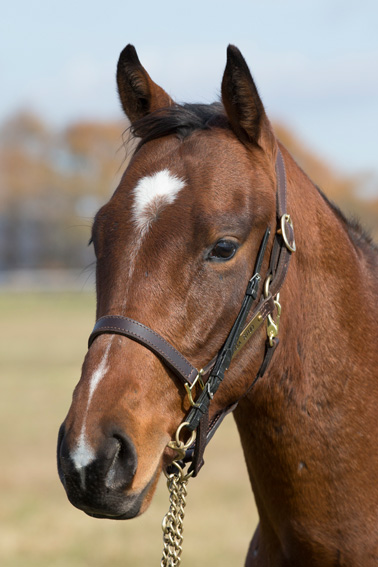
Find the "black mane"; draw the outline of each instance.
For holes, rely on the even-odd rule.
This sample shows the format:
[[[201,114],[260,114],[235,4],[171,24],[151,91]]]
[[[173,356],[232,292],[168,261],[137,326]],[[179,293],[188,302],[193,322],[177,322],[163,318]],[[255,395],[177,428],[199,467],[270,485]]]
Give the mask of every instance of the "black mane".
[[[214,103],[210,105],[200,104],[191,104],[177,105],[161,109],[149,114],[131,124],[131,131],[134,136],[141,139],[138,148],[142,145],[150,141],[166,136],[174,134],[180,139],[184,139],[197,130],[207,130],[215,127],[229,129],[229,124],[221,103]]]
[[[377,265],[377,257],[378,247],[371,236],[361,225],[358,219],[354,218],[348,218],[335,203],[328,198],[318,186],[316,186],[317,190],[336,216],[343,224],[350,239],[354,246],[366,252],[373,252],[373,263]]]

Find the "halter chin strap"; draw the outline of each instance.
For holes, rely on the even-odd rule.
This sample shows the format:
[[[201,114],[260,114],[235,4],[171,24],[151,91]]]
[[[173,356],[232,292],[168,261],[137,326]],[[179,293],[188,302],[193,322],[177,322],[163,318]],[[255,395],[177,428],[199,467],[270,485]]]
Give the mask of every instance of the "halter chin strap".
[[[253,303],[257,300],[261,279],[261,270],[271,229],[267,229],[262,240],[252,276],[248,283],[242,305],[238,315],[224,344],[217,355],[204,369],[199,371],[178,351],[160,335],[148,327],[132,319],[116,315],[105,316],[98,319],[90,336],[88,348],[100,334],[121,334],[141,344],[156,354],[175,374],[186,388],[192,407],[185,421],[186,427],[191,431],[197,431],[196,443],[186,451],[185,462],[190,462],[193,476],[197,475],[203,463],[203,454],[206,446],[225,416],[236,408],[238,401],[221,412],[209,423],[209,405],[219,387],[232,360],[265,320],[268,319],[268,335],[263,362],[249,389],[262,377],[269,364],[278,343],[277,334],[279,325],[274,323],[272,315],[276,308],[280,310],[279,304],[275,299],[283,284],[287,273],[291,255],[295,250],[294,234],[292,221],[286,210],[286,180],[285,167],[282,155],[278,147],[276,163],[277,189],[277,229],[274,239],[270,260],[269,270],[265,284],[265,289],[247,325],[245,323]],[[193,400],[192,391],[198,382],[203,390],[196,401]]]

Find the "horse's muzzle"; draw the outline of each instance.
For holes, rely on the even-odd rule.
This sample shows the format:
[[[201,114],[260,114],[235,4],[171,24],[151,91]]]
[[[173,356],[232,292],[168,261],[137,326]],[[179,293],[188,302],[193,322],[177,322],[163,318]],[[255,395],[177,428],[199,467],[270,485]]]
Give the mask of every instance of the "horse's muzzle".
[[[80,439],[72,446],[63,424],[59,431],[57,452],[58,470],[60,478],[65,489],[69,500],[73,505],[91,516],[100,518],[123,519],[133,518],[139,514],[144,497],[144,491],[137,493],[128,493],[137,468],[137,455],[134,445],[127,435],[116,430],[109,436],[104,438],[95,452]]]

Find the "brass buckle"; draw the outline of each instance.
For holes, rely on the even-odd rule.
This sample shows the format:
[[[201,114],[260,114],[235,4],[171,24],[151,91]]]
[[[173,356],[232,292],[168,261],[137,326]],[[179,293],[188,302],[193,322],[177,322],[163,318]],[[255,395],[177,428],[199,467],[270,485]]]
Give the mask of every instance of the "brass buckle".
[[[264,283],[264,298],[267,299],[270,293],[269,291],[269,287],[271,282],[272,277],[270,274],[266,279]]]
[[[285,244],[288,250],[293,253],[296,251],[296,246],[294,236],[293,238],[293,242],[294,243],[290,244],[286,231],[286,222],[291,226],[293,230],[293,223],[291,218],[289,214],[284,214],[281,218],[281,227],[279,231],[282,235]]]
[[[281,294],[277,293],[274,299],[274,303],[277,311],[276,320],[275,322],[273,318],[271,313],[267,317],[267,334],[269,341],[270,346],[273,347],[274,345],[274,338],[278,336],[279,329],[279,325],[281,314],[282,309],[281,305],[279,301],[280,295]],[[264,296],[266,299],[269,295],[269,287],[271,280],[271,275],[269,275],[265,281],[264,286]]]
[[[278,294],[274,302],[277,312],[276,321],[274,321],[272,316],[270,313],[268,316],[267,334],[269,341],[270,346],[273,347],[274,345],[274,340],[278,335],[280,318],[282,309],[281,305],[278,300],[279,299]]]
[[[203,390],[205,386],[202,377],[204,373],[204,369],[201,369],[198,373],[192,385],[188,384],[190,383],[185,383],[185,387],[188,397],[190,403],[192,407],[199,407],[199,404],[195,403],[193,399],[192,391],[194,387],[195,387],[197,383],[199,384],[202,390]]]

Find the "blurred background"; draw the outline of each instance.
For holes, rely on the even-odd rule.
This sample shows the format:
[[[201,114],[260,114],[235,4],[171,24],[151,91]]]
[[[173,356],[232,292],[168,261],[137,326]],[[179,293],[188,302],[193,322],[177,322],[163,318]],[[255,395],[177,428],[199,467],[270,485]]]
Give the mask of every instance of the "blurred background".
[[[0,25],[0,446],[0,564],[7,567],[26,566],[143,565],[160,562],[161,548],[160,522],[169,502],[163,481],[149,511],[139,520],[117,523],[90,519],[69,504],[55,472],[55,442],[58,428],[67,411],[95,315],[93,256],[88,244],[93,214],[113,193],[126,162],[127,120],[121,113],[115,86],[115,70],[119,53],[127,43],[133,43],[152,78],[179,102],[211,102],[218,99],[228,43],[235,43],[245,55],[279,139],[290,149],[303,169],[346,214],[358,218],[376,240],[378,236],[378,174],[377,151],[378,102],[378,4],[372,0],[349,1],[323,0],[305,3],[298,0],[234,1],[232,6],[213,1],[182,3],[173,2],[81,1],[14,0],[3,4]],[[189,485],[183,565],[242,565],[250,538],[257,520],[234,424],[230,417],[210,445],[202,474]]]

